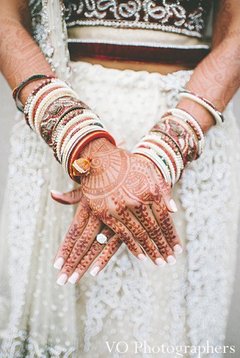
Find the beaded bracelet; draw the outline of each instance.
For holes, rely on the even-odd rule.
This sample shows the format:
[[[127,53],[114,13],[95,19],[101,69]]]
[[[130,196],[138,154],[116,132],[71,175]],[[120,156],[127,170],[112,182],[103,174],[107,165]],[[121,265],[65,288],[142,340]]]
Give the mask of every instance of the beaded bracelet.
[[[58,100],[59,101],[62,97],[66,97],[73,96],[76,94],[69,88],[58,88],[53,90],[44,97],[40,103],[36,111],[34,118],[34,125],[35,129],[38,134],[41,134],[41,124],[43,120],[44,116],[44,113],[48,112],[48,109],[53,102]],[[51,120],[52,125],[56,123],[56,119],[52,119],[54,120]],[[50,128],[53,129],[53,128],[54,127]]]
[[[65,96],[59,98],[48,106],[46,110],[46,115],[44,115],[40,124],[40,133],[41,135],[51,148],[53,137],[53,133],[60,124],[61,119],[64,115],[67,110],[68,112],[70,107],[74,105],[76,106],[76,99],[75,99],[71,96],[67,96],[63,95]],[[87,108],[82,105],[81,109]],[[79,106],[80,108],[80,103]]]
[[[62,141],[63,136],[64,138],[65,132],[65,126],[69,126],[69,122],[75,121],[74,122],[73,124],[78,123],[78,118],[75,118],[83,114],[83,109],[76,109],[68,113],[59,121],[57,125],[54,129],[52,133],[52,149],[55,157],[60,164],[61,162],[60,158],[61,156],[60,152]],[[84,119],[80,119],[81,121],[85,120],[85,118]],[[70,125],[71,127],[71,122]],[[58,137],[61,136],[60,138]]]

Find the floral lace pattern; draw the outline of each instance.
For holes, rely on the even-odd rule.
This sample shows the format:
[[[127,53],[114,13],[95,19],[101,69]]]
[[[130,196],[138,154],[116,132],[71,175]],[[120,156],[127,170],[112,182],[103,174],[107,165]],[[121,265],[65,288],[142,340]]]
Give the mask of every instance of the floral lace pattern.
[[[72,0],[65,0],[65,17],[67,26],[72,27],[78,25],[94,26],[98,25],[127,28],[134,28],[155,29],[186,34],[189,36],[201,37],[205,28],[206,16],[210,9],[210,2],[199,0],[192,1],[184,0],[180,0],[173,2],[166,0],[159,1],[151,0]]]

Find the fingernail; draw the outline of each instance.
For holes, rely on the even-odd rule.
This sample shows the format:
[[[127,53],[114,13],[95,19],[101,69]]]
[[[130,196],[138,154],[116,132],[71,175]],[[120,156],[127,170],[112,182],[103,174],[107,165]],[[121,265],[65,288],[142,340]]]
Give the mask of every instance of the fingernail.
[[[181,254],[183,251],[182,247],[178,244],[176,244],[173,248],[175,253],[177,254]]]
[[[165,260],[161,259],[162,258],[157,258],[155,261],[155,263],[159,266],[164,266],[166,264]]]
[[[61,270],[62,267],[64,263],[64,259],[61,257],[59,257],[59,259],[58,257],[54,263],[53,267],[56,269]]]
[[[146,255],[142,254],[140,254],[137,256],[139,260],[144,261],[146,261],[147,258]]]
[[[166,260],[167,260],[168,264],[173,265],[176,263],[176,260],[174,256],[170,255],[171,256],[168,256]]]
[[[93,267],[90,271],[90,273],[92,276],[96,276],[100,269],[100,267],[98,266]]]
[[[178,210],[175,202],[172,198],[169,203],[171,208],[173,212],[177,212]]]
[[[78,280],[80,275],[76,272],[74,272],[70,277],[68,280],[71,284],[75,284]]]
[[[61,274],[57,280],[58,281],[56,281],[58,285],[62,286],[66,283],[68,276],[65,274]]]
[[[52,195],[56,195],[57,196],[62,195],[62,193],[58,191],[52,190],[50,191]]]

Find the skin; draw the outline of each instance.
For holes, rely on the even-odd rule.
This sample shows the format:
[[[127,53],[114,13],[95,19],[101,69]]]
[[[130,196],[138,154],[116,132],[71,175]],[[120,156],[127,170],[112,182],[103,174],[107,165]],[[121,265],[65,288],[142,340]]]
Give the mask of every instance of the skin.
[[[94,142],[100,141],[101,147],[96,154],[96,148],[100,148],[97,143],[95,147],[90,145],[85,149],[92,157],[100,155],[107,151],[112,159],[121,158],[120,162],[126,165],[128,176],[135,172],[149,179],[151,173],[150,184],[144,194],[149,195],[148,200],[140,195],[140,191],[128,186],[123,174],[118,177],[121,183],[114,193],[114,198],[109,194],[102,204],[101,194],[102,188],[96,187],[92,174],[86,180],[79,192],[73,194],[51,195],[58,201],[69,204],[75,202],[81,192],[79,205],[87,205],[95,220],[93,235],[99,226],[100,218],[117,232],[128,246],[137,255],[143,251],[139,243],[139,232],[154,241],[154,235],[151,231],[151,222],[155,219],[161,229],[161,236],[158,243],[159,254],[166,257],[168,251],[175,241],[167,236],[167,232],[174,236],[174,228],[168,215],[171,208],[169,204],[170,192],[168,192],[168,199],[164,200],[168,188],[163,182],[160,174],[151,163],[144,159],[144,165],[150,167],[147,175],[143,167],[143,158],[135,158],[128,153],[112,147],[108,141],[102,139]],[[240,30],[240,5],[238,0],[221,0],[216,13],[213,40],[213,51],[196,68],[186,88],[212,101],[219,110],[223,110],[239,87],[240,71],[240,66],[239,62],[240,50],[239,34]],[[26,2],[22,0],[14,0],[8,1],[0,0],[1,11],[0,18],[0,67],[3,74],[12,89],[27,77],[35,73],[54,74],[37,45],[33,40],[30,33],[30,24]],[[96,258],[97,248],[92,236],[87,244],[83,243],[81,236],[87,227],[86,218],[80,218],[74,218],[76,227],[72,227],[71,235],[66,242],[82,242],[77,244],[79,259],[76,268],[80,267],[81,276]],[[189,100],[181,100],[177,106],[192,113],[197,118],[205,133],[214,123],[213,118],[205,109]],[[94,265],[104,266],[116,251],[120,238],[114,235],[107,245],[100,245],[103,250]],[[37,85],[37,81],[26,86],[20,98],[23,104],[32,90]],[[100,165],[96,171],[101,171],[109,178],[114,178],[114,170],[110,172]],[[152,69],[161,73],[166,73],[166,65],[159,64]],[[153,261],[157,256],[157,252],[148,247],[148,251]],[[71,261],[67,271],[69,275],[75,264]],[[64,253],[69,257],[75,246]],[[138,236],[134,244],[131,239],[134,235]],[[145,64],[151,73],[151,65]],[[181,69],[171,67],[170,71]],[[125,62],[126,67],[130,64]],[[111,66],[114,68],[114,61]],[[137,70],[141,69],[138,65]]]
[[[57,257],[63,257],[65,261],[61,273],[71,275],[92,241],[96,237],[101,221],[114,231],[136,257],[142,258],[141,254],[146,253],[154,263],[168,261],[169,256],[175,255],[173,249],[175,245],[180,243],[170,218],[167,208],[170,196],[170,188],[164,180],[161,174],[154,164],[142,156],[134,155],[115,147],[104,140],[92,142],[84,151],[83,156],[88,157],[92,155],[91,174],[83,178],[79,190],[75,192],[75,199],[80,202],[77,212],[81,213],[80,217],[75,218]],[[91,213],[99,220],[92,220],[91,225],[87,223],[90,219],[85,215],[82,206],[82,202],[87,203]],[[79,221],[82,227],[86,225],[85,230],[79,230]],[[80,199],[76,198],[78,194]]]

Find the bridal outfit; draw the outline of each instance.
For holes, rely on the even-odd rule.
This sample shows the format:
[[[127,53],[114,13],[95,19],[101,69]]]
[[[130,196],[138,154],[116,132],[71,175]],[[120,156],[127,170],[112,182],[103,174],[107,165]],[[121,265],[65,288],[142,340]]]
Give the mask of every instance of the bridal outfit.
[[[109,357],[178,357],[170,348],[168,354],[148,352],[144,349],[135,351],[136,345],[145,343],[152,348],[163,345],[167,347],[209,345],[223,345],[234,276],[239,206],[237,179],[239,172],[239,134],[231,102],[225,111],[225,124],[220,127],[214,127],[207,133],[205,150],[200,159],[192,163],[185,169],[183,177],[174,189],[174,197],[179,211],[172,216],[184,248],[183,254],[177,258],[177,264],[160,268],[151,262],[140,262],[122,245],[105,269],[96,277],[86,274],[78,285],[61,287],[56,284],[57,274],[53,267],[53,259],[71,221],[74,208],[57,204],[50,197],[50,190],[71,190],[73,185],[44,142],[29,129],[21,115],[16,115],[16,123],[12,131],[7,185],[2,211],[0,242],[0,318],[1,358],[48,357],[104,358]],[[197,63],[210,51],[204,35],[212,1],[157,1],[142,0],[124,1],[117,0],[81,1],[30,0],[34,38],[60,78],[68,81],[79,95],[80,99],[86,103],[100,116],[106,127],[114,136],[119,146],[131,150],[167,109],[177,105],[179,91],[185,86],[193,71],[183,70],[165,75],[145,71],[119,70],[81,61],[70,61],[69,48],[73,56],[80,48],[84,55],[103,56],[110,58],[142,56],[142,60],[156,59],[171,63],[184,61]],[[128,350],[123,354],[114,349],[110,352],[113,342],[127,342]],[[197,357],[196,352],[187,352],[183,357]],[[201,355],[205,357],[221,356],[212,352]]]

